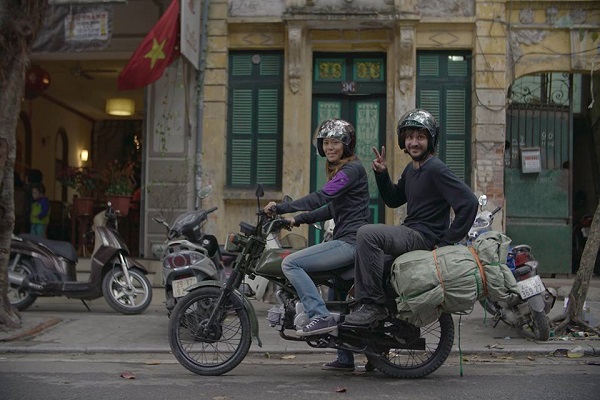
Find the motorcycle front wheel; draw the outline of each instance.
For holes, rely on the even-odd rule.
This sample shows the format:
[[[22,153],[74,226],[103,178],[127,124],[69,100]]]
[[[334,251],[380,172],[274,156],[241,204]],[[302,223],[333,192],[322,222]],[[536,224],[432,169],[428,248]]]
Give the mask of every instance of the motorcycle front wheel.
[[[454,337],[454,326],[452,316],[444,313],[434,322],[418,329],[419,335],[408,338],[404,334],[402,339],[396,338],[397,341],[407,342],[396,348],[389,348],[384,351],[378,351],[374,353],[366,353],[368,361],[377,369],[387,375],[397,378],[407,379],[422,378],[436,371],[446,360],[452,349]],[[411,346],[411,341],[415,343],[425,341],[424,349],[406,349]],[[385,343],[390,343],[386,339]]]
[[[180,298],[171,315],[168,327],[169,344],[174,355],[181,365],[190,371],[199,375],[212,376],[221,375],[231,370],[241,363],[247,354],[251,344],[251,330],[249,316],[240,301],[239,303],[233,294],[217,308],[222,291],[215,287],[201,287]],[[210,317],[215,313],[214,323],[210,323]]]
[[[25,289],[9,283],[7,294],[10,304],[20,311],[22,311],[28,308],[34,303],[38,296],[30,291],[29,289]],[[10,271],[21,275],[25,278],[31,279],[33,277],[34,267],[31,261],[23,259]]]
[[[146,310],[149,306],[152,300],[152,287],[147,277],[140,271],[136,269],[129,269],[128,271],[132,284],[132,288],[128,288],[125,276],[120,265],[116,264],[106,274],[103,279],[102,286],[103,295],[108,305],[116,311],[126,315],[139,314]]]

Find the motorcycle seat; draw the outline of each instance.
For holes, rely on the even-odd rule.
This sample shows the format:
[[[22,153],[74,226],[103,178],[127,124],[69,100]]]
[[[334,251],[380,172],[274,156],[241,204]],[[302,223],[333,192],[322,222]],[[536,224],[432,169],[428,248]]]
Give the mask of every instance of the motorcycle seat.
[[[35,242],[40,243],[49,248],[53,252],[57,255],[66,259],[70,261],[77,262],[78,260],[78,256],[76,250],[73,245],[69,242],[59,241],[47,239],[36,235],[23,233],[18,236],[23,239],[30,242]]]
[[[315,282],[321,282],[326,281],[332,279],[337,279],[349,281],[354,279],[354,263],[352,263],[332,270],[315,272],[311,272],[309,275]]]

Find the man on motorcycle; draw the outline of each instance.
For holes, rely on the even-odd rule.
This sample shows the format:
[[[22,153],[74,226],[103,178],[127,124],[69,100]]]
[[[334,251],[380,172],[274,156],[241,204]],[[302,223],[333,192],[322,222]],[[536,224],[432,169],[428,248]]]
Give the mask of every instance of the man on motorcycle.
[[[394,208],[407,204],[406,218],[401,226],[378,225],[363,225],[358,231],[357,240],[355,274],[355,299],[358,305],[345,318],[344,325],[367,325],[387,317],[384,278],[388,273],[393,259],[407,252],[415,250],[431,250],[436,247],[452,244],[461,240],[469,230],[477,212],[478,202],[471,189],[452,172],[441,160],[434,155],[439,136],[439,127],[433,115],[426,110],[416,109],[406,113],[399,121],[397,126],[398,146],[413,159],[405,168],[396,184],[392,183],[387,169],[385,157],[385,147],[381,148],[381,153],[374,147],[375,158],[372,165],[381,196],[387,206]],[[450,208],[454,211],[455,217],[450,225]]]
[[[331,332],[337,328],[337,322],[329,312],[322,297],[308,273],[335,269],[354,263],[356,233],[359,227],[369,222],[369,202],[368,177],[365,169],[355,154],[356,134],[352,125],[346,121],[337,119],[323,121],[316,131],[313,142],[320,156],[327,159],[325,166],[328,180],[323,188],[292,202],[278,204],[271,202],[263,209],[268,215],[289,213],[297,211],[310,211],[291,218],[292,225],[307,224],[323,221],[333,218],[335,225],[332,240],[320,243],[291,254],[283,260],[282,269],[285,275],[295,288],[311,322],[296,332],[300,336],[307,336]],[[346,351],[339,351],[337,360],[326,365],[324,369],[345,370],[354,370],[353,353]]]

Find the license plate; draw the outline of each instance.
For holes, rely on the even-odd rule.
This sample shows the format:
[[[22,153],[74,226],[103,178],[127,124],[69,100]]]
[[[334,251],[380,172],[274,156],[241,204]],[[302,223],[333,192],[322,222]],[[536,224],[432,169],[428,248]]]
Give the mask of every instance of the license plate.
[[[523,300],[543,292],[545,289],[545,287],[541,280],[541,278],[537,275],[522,281],[517,282],[518,287],[520,295]]]
[[[175,298],[178,298],[183,296],[187,294],[186,289],[197,282],[196,277],[192,277],[188,278],[185,278],[177,280],[172,281],[173,294]]]

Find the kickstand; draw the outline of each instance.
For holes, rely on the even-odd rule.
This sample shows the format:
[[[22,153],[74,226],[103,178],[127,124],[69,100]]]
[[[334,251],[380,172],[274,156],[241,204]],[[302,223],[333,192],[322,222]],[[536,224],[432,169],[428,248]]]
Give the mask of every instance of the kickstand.
[[[82,302],[85,306],[90,313],[91,311],[91,310],[85,301],[86,300],[81,299]]]

